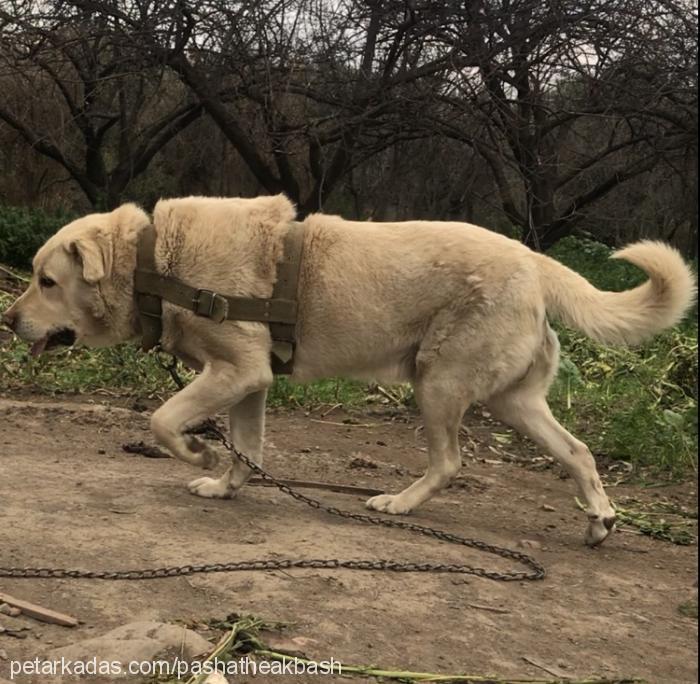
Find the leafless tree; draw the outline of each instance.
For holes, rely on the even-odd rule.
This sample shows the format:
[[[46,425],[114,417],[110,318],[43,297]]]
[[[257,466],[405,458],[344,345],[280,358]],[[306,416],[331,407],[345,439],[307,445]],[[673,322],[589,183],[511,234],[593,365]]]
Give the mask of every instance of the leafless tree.
[[[644,174],[690,146],[697,148],[697,55],[694,40],[697,33],[697,15],[682,1],[642,0],[555,0],[544,3],[533,0],[477,0],[455,4],[452,24],[438,37],[453,50],[455,45],[477,63],[476,68],[446,70],[444,88],[430,125],[476,150],[489,167],[499,191],[503,210],[528,244],[542,249],[571,232],[584,217],[588,209],[622,184]]]
[[[179,136],[170,154],[181,154],[183,145],[197,145],[197,136],[179,133],[204,111],[197,135],[207,135],[212,121],[224,140],[208,140],[192,153],[164,160],[164,168],[188,165],[179,175],[185,191],[286,192],[297,204],[301,215],[325,208],[346,208],[360,216],[405,218],[416,215],[473,220],[520,235],[529,245],[542,249],[576,229],[589,227],[602,210],[616,216],[633,179],[647,184],[660,178],[666,188],[684,183],[697,195],[697,89],[696,12],[682,0],[409,0],[45,0],[35,7],[27,0],[0,0],[2,72],[12,96],[0,105],[0,117],[37,150],[62,164],[95,204],[112,205],[167,141]],[[697,215],[666,202],[649,207],[649,219],[662,206],[697,227]],[[241,188],[231,184],[232,170],[241,177]],[[664,235],[675,230],[664,218]]]
[[[428,29],[442,12],[426,0],[422,4],[395,0],[342,0],[334,4],[321,0],[206,0],[152,3],[147,19],[132,4],[75,0],[73,4],[87,10],[114,15],[137,37],[149,32],[151,53],[178,74],[233,145],[266,192],[286,192],[297,204],[301,215],[321,208],[340,181],[354,168],[396,142],[427,134],[412,124],[424,102],[423,83],[450,63],[465,61],[449,50],[435,51]]]
[[[146,169],[153,158],[170,140],[200,115],[202,106],[162,70],[154,70],[139,51],[120,41],[121,32],[116,19],[110,16],[84,12],[65,3],[20,1],[0,4],[0,74],[4,95],[0,103],[0,121],[15,131],[36,151],[60,165],[81,188],[93,206],[109,209],[120,202],[129,183]]]

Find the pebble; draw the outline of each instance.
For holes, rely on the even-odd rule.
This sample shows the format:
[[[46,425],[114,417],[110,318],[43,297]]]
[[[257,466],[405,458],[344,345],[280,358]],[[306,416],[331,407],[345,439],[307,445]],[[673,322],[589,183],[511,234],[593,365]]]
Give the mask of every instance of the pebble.
[[[135,661],[142,662],[154,660],[161,653],[174,651],[179,653],[181,658],[188,660],[210,652],[211,644],[197,633],[180,625],[162,623],[151,621],[138,621],[121,626],[102,635],[79,641],[70,645],[52,649],[44,654],[47,660],[86,660],[94,656],[98,660],[122,663],[125,668],[127,663]]]
[[[2,603],[0,606],[0,613],[12,617],[18,617],[21,613],[21,609],[10,605],[6,603]]]
[[[542,549],[542,544],[538,541],[535,540],[521,539],[517,544],[518,547],[523,548],[538,549],[536,550]]]
[[[348,465],[348,467],[353,468],[359,468],[376,469],[380,466],[377,462],[367,457],[360,454],[356,454],[351,460]]]

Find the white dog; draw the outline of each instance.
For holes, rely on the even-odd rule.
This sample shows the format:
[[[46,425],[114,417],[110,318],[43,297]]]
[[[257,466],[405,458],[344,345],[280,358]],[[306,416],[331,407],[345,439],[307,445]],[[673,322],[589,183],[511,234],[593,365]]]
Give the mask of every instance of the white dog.
[[[559,344],[546,318],[552,316],[604,343],[634,343],[677,323],[694,300],[695,277],[675,250],[658,242],[639,242],[614,254],[644,268],[651,280],[624,293],[601,292],[567,267],[508,238],[473,225],[447,222],[363,223],[317,213],[306,219],[298,295],[297,344],[292,379],[300,382],[340,375],[387,381],[411,381],[424,420],[430,459],[425,475],[399,494],[374,496],[366,506],[395,515],[410,512],[446,485],[461,467],[458,431],[464,411],[475,401],[485,402],[496,416],[541,445],[568,469],[585,499],[589,521],[585,542],[599,544],[614,526],[615,514],[602,487],[590,450],[555,421],[545,398],[557,368]],[[109,213],[88,215],[69,224],[48,240],[35,256],[33,283],[4,315],[3,322],[31,345],[35,354],[60,344],[109,345],[141,336],[133,289],[138,235],[152,220],[135,205],[125,205]],[[211,469],[218,462],[216,452],[184,430],[219,411],[228,409],[233,444],[259,464],[262,460],[265,397],[273,378],[270,365],[271,335],[266,323],[210,320],[164,301],[162,346],[202,373],[154,413],[151,426],[158,441],[177,457],[193,465]],[[283,195],[250,199],[191,198],[160,201],[154,211],[156,270],[198,288],[206,288],[231,296],[270,298],[286,230],[296,211]],[[247,481],[250,470],[236,461],[219,478],[200,477],[189,484],[192,493],[205,497],[229,497]]]

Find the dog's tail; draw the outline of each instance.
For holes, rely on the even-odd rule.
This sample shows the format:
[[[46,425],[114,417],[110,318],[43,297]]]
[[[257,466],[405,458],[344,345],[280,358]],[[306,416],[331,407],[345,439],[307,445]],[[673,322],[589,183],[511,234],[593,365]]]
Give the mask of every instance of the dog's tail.
[[[546,310],[564,323],[583,332],[597,341],[613,344],[634,344],[679,322],[694,300],[697,292],[695,275],[675,249],[663,243],[654,241],[640,241],[614,253],[611,257],[624,259],[638,266],[648,274],[650,279],[636,288],[622,292],[611,292],[598,290],[581,276],[549,257],[537,254]]]

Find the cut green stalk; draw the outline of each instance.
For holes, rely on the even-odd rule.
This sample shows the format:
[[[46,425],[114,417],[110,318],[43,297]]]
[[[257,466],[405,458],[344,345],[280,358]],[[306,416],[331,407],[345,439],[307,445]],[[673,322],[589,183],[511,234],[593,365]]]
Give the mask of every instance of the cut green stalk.
[[[254,617],[243,617],[235,621],[215,622],[211,625],[225,625],[228,630],[212,652],[202,664],[210,663],[219,658],[229,658],[244,655],[252,655],[259,658],[280,662],[290,661],[321,670],[321,663],[317,660],[291,655],[267,648],[259,638],[259,630],[274,626]],[[335,673],[342,676],[361,675],[409,683],[416,682],[448,682],[467,684],[559,684],[563,681],[559,679],[517,678],[501,678],[494,676],[467,674],[445,674],[388,669],[374,666],[363,666],[338,663]],[[637,678],[588,678],[579,680],[566,680],[567,684],[632,684],[644,681]],[[208,674],[201,674],[190,678],[185,684],[203,684]]]

